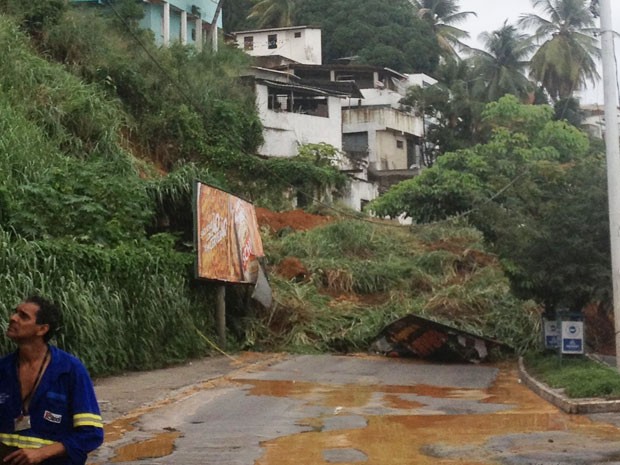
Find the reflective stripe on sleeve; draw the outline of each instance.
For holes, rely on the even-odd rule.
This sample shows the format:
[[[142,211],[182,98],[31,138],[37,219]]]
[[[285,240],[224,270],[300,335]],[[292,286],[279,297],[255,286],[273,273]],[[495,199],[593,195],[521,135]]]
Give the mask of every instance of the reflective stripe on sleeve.
[[[16,434],[0,433],[0,441],[6,445],[20,448],[25,449],[37,449],[47,445],[54,444],[54,441],[28,436]]]
[[[87,426],[91,426],[101,428],[103,428],[102,418],[100,415],[88,413],[80,413],[82,414],[77,414],[73,416],[73,426],[76,427]]]

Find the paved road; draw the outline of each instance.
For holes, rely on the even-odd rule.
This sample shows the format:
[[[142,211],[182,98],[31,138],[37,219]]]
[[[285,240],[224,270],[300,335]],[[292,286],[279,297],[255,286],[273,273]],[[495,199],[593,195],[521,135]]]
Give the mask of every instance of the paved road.
[[[418,361],[365,356],[280,356],[232,367],[226,376],[215,378],[110,422],[107,428],[107,443],[90,461],[94,464],[117,462],[130,464],[301,465],[345,464],[389,465],[463,464],[468,465],[498,464],[517,465],[620,464],[620,429],[607,422],[594,422],[585,416],[567,415],[539,398],[517,381],[516,365],[437,365]]]

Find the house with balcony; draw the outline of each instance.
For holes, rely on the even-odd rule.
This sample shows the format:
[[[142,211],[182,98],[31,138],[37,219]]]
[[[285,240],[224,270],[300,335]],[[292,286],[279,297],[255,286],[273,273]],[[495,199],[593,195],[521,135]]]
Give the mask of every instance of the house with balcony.
[[[297,155],[299,146],[311,143],[327,143],[340,150],[342,149],[342,127],[341,100],[348,96],[347,90],[339,90],[335,88],[323,88],[306,84],[300,78],[289,72],[254,66],[247,71],[243,77],[254,89],[256,97],[256,105],[263,127],[264,144],[259,148],[259,154],[271,157],[292,157]]]
[[[144,15],[140,22],[140,27],[151,30],[154,35],[157,44],[167,46],[174,42],[191,45],[201,49],[208,34],[211,29],[217,6],[217,0],[142,0]],[[105,6],[107,2],[103,0],[70,0],[75,4],[92,4]],[[219,14],[216,23],[218,28],[222,27],[221,16]]]
[[[342,101],[342,146],[348,157],[360,167],[358,176],[375,184],[379,192],[383,192],[396,183],[414,176],[424,167],[423,158],[425,123],[423,118],[415,112],[400,103],[410,87],[435,85],[436,80],[424,74],[402,74],[388,68],[349,64],[332,64],[316,66],[291,63],[280,67],[317,86],[326,81],[334,83],[353,82],[361,92],[361,97],[352,95]]]
[[[299,144],[324,142],[342,150],[346,156],[341,160],[340,169],[348,174],[351,181],[349,190],[341,201],[351,208],[358,210],[397,182],[413,177],[423,168],[424,119],[400,103],[410,86],[417,85],[423,86],[435,84],[435,80],[423,74],[406,75],[387,68],[347,63],[321,64],[321,31],[317,28],[299,26],[286,28],[234,32],[236,45],[255,58],[255,65],[250,72],[255,84],[259,114],[265,128],[264,133],[265,142],[259,152],[268,156],[295,156]]]

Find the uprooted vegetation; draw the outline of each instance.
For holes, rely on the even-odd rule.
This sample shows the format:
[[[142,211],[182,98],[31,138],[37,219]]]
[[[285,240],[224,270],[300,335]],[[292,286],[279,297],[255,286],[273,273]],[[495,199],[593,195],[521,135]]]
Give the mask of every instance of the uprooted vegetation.
[[[355,219],[341,219],[303,232],[285,228],[281,234],[263,228],[268,267],[275,301],[271,310],[254,307],[245,319],[243,339],[247,347],[262,350],[287,350],[304,352],[349,351],[365,351],[383,327],[406,314],[413,313],[480,335],[495,338],[522,352],[538,342],[539,313],[536,305],[515,298],[495,256],[486,252],[480,234],[471,228],[453,225],[404,227]]]

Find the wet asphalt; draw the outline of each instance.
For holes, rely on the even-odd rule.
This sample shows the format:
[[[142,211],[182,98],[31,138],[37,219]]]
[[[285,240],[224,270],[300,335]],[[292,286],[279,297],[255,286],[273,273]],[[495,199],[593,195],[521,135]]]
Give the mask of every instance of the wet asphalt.
[[[372,465],[477,464],[540,465],[585,464],[620,464],[620,431],[613,420],[619,415],[599,416],[569,415],[538,397],[519,382],[515,364],[489,365],[432,364],[420,361],[362,355],[350,356],[292,356],[273,354],[243,354],[234,360],[224,357],[168,370],[128,375],[123,379],[97,380],[96,388],[105,409],[107,403],[106,444],[91,457],[90,463],[165,464],[278,465],[367,464]]]

